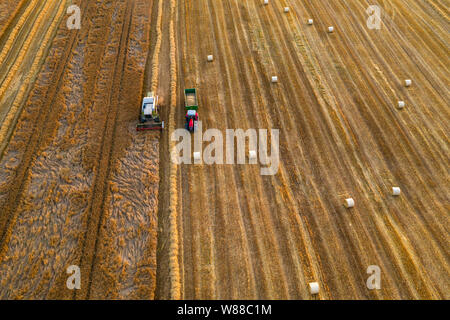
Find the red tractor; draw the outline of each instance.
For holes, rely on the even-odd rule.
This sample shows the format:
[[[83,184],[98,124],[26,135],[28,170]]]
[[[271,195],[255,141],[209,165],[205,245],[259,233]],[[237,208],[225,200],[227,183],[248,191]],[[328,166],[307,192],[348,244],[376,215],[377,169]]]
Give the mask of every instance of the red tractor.
[[[196,110],[188,110],[185,117],[186,119],[186,130],[193,132],[196,130],[196,125],[198,121],[198,114]]]

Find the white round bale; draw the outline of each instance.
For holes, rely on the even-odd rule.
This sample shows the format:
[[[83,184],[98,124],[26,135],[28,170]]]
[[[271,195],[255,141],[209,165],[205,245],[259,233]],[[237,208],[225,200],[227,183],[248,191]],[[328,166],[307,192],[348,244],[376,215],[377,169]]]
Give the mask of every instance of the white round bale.
[[[201,160],[201,153],[199,152],[195,152],[193,153],[194,161],[197,162]]]
[[[334,28],[335,27],[332,26],[328,27],[328,31],[329,33],[333,33],[334,32]]]
[[[208,55],[207,60],[210,62],[212,62],[214,59],[213,55]]]
[[[313,19],[309,19],[308,21],[308,25],[313,25],[313,21],[314,23]]]
[[[319,284],[316,282],[311,282],[313,283],[309,283],[310,291],[311,294],[314,295],[318,294],[319,292]]]
[[[256,159],[257,157],[257,152],[253,150],[250,150],[249,153],[249,159],[252,160]]]
[[[276,76],[272,76],[272,81],[271,79],[272,83],[277,83],[278,81],[278,77]]]
[[[406,105],[404,101],[399,101],[398,103],[398,107],[399,109],[403,109],[405,106]]]
[[[412,84],[412,80],[408,79],[404,81],[406,82],[405,83],[406,87],[410,87]]]
[[[264,5],[268,5],[269,4],[269,0],[264,0]]]
[[[401,193],[401,189],[398,187],[393,187],[392,190],[392,195],[395,196],[399,196]]]
[[[353,198],[349,198],[345,200],[345,207],[348,208],[353,208],[355,204],[355,203]]]
[[[289,7],[285,7],[284,10],[285,13],[289,12],[290,8],[289,10]]]

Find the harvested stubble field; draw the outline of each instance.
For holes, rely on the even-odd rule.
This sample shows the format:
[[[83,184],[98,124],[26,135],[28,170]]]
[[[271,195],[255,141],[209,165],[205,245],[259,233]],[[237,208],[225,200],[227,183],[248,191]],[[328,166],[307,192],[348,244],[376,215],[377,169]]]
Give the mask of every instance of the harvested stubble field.
[[[440,0],[317,1],[273,0],[266,7],[261,0],[94,0],[56,1],[2,1],[0,13],[0,299],[171,299],[309,299],[308,282],[320,283],[319,299],[450,299],[449,204],[449,147],[448,2]],[[275,176],[260,176],[260,165],[176,165],[170,162],[171,132],[184,126],[183,89],[197,88],[203,129],[280,129],[280,168]],[[162,103],[162,118],[169,124],[163,134],[134,131],[141,99],[146,91],[156,91]],[[67,30],[65,10],[70,3],[80,6],[82,14],[81,30]],[[381,30],[368,30],[366,8],[376,3],[383,9]],[[66,267],[77,264],[81,269],[81,290],[68,291]],[[368,290],[366,269],[375,264],[381,268],[381,290]],[[356,208],[344,209],[343,200],[352,196]],[[401,197],[390,196],[394,185],[402,188]],[[396,109],[398,100],[406,101],[406,109]],[[413,87],[405,88],[404,79],[413,79]],[[335,33],[326,33],[328,25],[335,27]],[[275,74],[279,80],[276,85],[269,81]],[[214,54],[214,62],[206,62],[209,54]],[[305,23],[312,17],[315,25]]]
[[[308,283],[316,281],[321,285],[319,299],[394,299],[415,298],[434,299],[450,297],[449,249],[449,148],[448,4],[444,1],[318,1],[271,0],[267,6],[257,0],[199,1],[177,1],[176,15],[177,81],[177,127],[182,127],[183,89],[196,87],[199,93],[199,113],[205,129],[280,128],[281,161],[278,175],[261,177],[258,165],[181,165],[178,177],[178,234],[179,288],[168,281],[178,276],[168,271],[169,254],[159,250],[157,296],[187,298],[309,299]],[[377,3],[383,10],[381,30],[368,30],[366,8]],[[366,287],[367,267],[378,264],[382,272],[381,290],[370,290]],[[350,210],[344,209],[343,202],[348,196],[355,199],[356,207]],[[401,197],[391,197],[391,189],[399,185],[403,191]],[[405,100],[407,107],[403,110],[395,109],[398,100]],[[414,79],[412,88],[404,88],[404,79]],[[272,84],[270,80],[276,74],[280,82]],[[328,26],[335,26],[335,33],[327,33]],[[306,25],[309,18],[315,19],[314,26]],[[285,6],[292,8],[287,15],[282,11]],[[214,62],[207,62],[207,56],[213,54]],[[163,226],[171,223],[159,220]]]

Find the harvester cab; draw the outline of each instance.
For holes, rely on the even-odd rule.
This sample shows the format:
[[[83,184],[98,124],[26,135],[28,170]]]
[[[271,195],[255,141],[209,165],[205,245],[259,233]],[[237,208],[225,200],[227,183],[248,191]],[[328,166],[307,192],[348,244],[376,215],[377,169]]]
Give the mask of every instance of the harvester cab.
[[[154,130],[160,130],[164,129],[164,122],[160,120],[159,110],[158,103],[158,97],[151,92],[150,92],[143,99],[141,110],[141,113],[139,119],[140,123],[137,126],[137,131]]]

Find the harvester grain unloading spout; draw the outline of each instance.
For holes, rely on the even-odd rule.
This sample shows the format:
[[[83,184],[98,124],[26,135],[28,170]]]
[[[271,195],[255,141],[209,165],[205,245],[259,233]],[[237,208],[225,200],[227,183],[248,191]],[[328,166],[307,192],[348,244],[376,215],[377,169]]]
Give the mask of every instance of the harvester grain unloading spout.
[[[156,130],[164,130],[164,121],[161,121],[160,118],[158,100],[158,96],[155,96],[153,92],[149,92],[146,97],[143,98],[141,109],[141,113],[139,119],[140,123],[136,127],[137,131]]]

